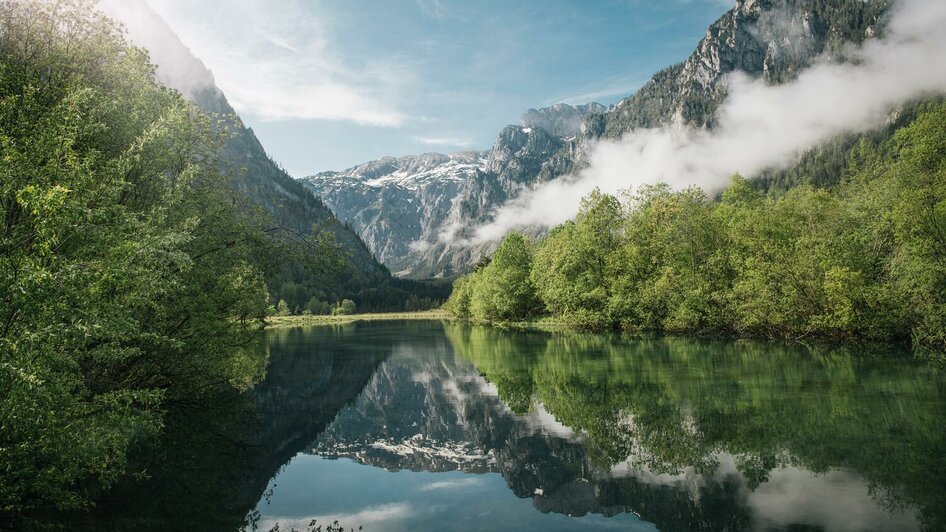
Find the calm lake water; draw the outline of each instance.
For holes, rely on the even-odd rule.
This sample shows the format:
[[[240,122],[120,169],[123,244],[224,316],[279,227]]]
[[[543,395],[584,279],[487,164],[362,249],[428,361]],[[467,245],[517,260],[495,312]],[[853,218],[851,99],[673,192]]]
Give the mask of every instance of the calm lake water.
[[[178,529],[239,530],[247,515],[258,530],[304,528],[313,520],[369,530],[824,530],[833,531],[946,529],[946,383],[941,372],[901,356],[744,342],[673,339],[637,339],[603,335],[509,331],[438,322],[364,322],[345,325],[272,330],[260,342],[271,358],[265,379],[249,393],[223,398],[211,407],[181,408],[171,414],[165,444],[142,462],[151,480],[125,484],[104,502],[88,526],[98,529]]]

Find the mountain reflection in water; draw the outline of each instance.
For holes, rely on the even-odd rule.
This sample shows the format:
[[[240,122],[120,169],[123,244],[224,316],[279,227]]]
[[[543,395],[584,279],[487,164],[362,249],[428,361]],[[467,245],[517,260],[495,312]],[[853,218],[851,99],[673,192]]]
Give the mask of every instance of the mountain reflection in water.
[[[937,369],[897,356],[757,343],[514,331],[439,322],[371,322],[268,331],[262,343],[271,358],[265,379],[251,392],[177,419],[160,449],[150,457],[151,481],[134,483],[102,503],[95,525],[101,528],[174,528],[175,524],[202,522],[210,529],[238,530],[247,514],[258,528],[305,526],[312,518],[371,530],[484,529],[799,530],[897,530],[946,529],[946,448],[944,378]]]

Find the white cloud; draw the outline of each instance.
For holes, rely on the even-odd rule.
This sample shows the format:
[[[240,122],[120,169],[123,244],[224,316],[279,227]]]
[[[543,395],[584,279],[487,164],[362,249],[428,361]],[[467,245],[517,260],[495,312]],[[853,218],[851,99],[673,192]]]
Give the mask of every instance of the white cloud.
[[[237,111],[254,115],[264,120],[287,120],[291,119],[336,120],[382,126],[400,126],[409,118],[397,108],[398,97],[413,80],[413,74],[405,67],[389,58],[366,64],[347,64],[333,45],[330,16],[316,4],[295,0],[280,2],[278,7],[254,0],[148,0],[150,5],[165,18],[184,43],[213,71],[217,84],[226,94]]]
[[[448,14],[448,10],[441,0],[414,0],[416,4],[421,10],[424,13],[429,16],[436,18],[445,18]]]
[[[336,521],[342,526],[351,527],[357,527],[375,524],[390,524],[395,521],[408,518],[416,514],[416,510],[408,503],[392,503],[375,506],[370,506],[353,513],[316,515],[301,517],[267,516],[260,520],[257,527],[262,530],[269,530],[278,524],[282,530],[290,530],[294,527],[299,529],[306,530],[310,522],[314,520],[321,524],[330,524]]]
[[[482,479],[475,477],[468,477],[459,479],[443,481],[437,481],[429,483],[421,488],[422,491],[432,491],[448,489],[454,489],[473,486],[481,484]]]
[[[752,176],[767,168],[789,165],[798,153],[841,133],[863,131],[881,123],[893,108],[913,99],[946,92],[946,2],[904,0],[890,23],[886,39],[869,41],[855,54],[858,61],[844,64],[819,64],[802,72],[794,82],[774,87],[736,74],[729,79],[729,96],[718,112],[718,126],[712,130],[697,130],[676,125],[630,132],[623,139],[602,141],[592,148],[588,167],[579,174],[548,182],[519,196],[496,211],[493,221],[476,229],[474,240],[480,242],[499,239],[512,228],[557,225],[576,215],[580,199],[596,188],[612,194],[641,184],[665,182],[677,188],[695,184],[711,191],[724,187],[733,171]]]
[[[412,138],[418,142],[426,145],[439,146],[468,147],[473,145],[473,142],[469,139],[453,137],[434,137],[416,136]]]
[[[420,240],[416,240],[418,241],[413,241],[408,244],[409,249],[414,252],[418,252],[422,253],[428,250],[432,245],[431,243]]]
[[[571,105],[583,104],[615,96],[630,96],[640,88],[643,82],[638,81],[628,81],[619,83],[605,87],[592,89],[578,94],[573,94],[551,102],[549,103],[563,103]]]

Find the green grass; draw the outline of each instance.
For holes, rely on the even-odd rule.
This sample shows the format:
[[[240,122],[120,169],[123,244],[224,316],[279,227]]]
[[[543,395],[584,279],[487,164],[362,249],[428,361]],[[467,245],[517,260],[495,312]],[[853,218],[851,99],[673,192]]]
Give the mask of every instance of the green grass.
[[[290,327],[308,325],[350,323],[360,321],[409,320],[451,320],[455,319],[452,315],[445,311],[437,309],[437,310],[410,312],[378,313],[371,313],[333,316],[323,315],[277,316],[267,317],[266,322],[266,328],[273,328]]]

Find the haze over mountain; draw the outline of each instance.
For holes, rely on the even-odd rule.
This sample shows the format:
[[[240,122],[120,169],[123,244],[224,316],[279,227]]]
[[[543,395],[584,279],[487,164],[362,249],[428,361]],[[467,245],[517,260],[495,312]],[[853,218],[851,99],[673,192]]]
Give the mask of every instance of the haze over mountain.
[[[301,232],[308,232],[313,224],[326,226],[344,246],[352,251],[355,262],[368,272],[377,268],[355,235],[341,224],[319,199],[306,191],[269,157],[251,129],[244,127],[238,116],[233,126],[233,135],[225,147],[222,159],[237,170],[239,187],[261,204],[279,223]],[[233,116],[237,116],[221,90],[216,87],[213,75],[199,59],[195,57],[163,19],[142,0],[103,0],[99,5],[104,12],[122,22],[127,28],[129,37],[134,43],[148,50],[153,62],[157,65],[157,77],[162,83],[179,91],[206,112]]]
[[[406,284],[392,278],[387,268],[377,261],[358,235],[347,226],[347,220],[341,220],[314,194],[292,177],[270,157],[252,130],[246,127],[215,82],[213,74],[181,41],[167,23],[142,0],[104,0],[99,4],[102,11],[125,24],[130,39],[137,45],[147,49],[157,67],[157,79],[166,85],[179,91],[205,112],[225,117],[230,135],[220,154],[221,162],[234,177],[235,186],[273,218],[274,223],[296,238],[307,234],[314,227],[327,231],[340,246],[345,256],[345,264],[332,283],[323,283],[321,288],[311,290],[305,287],[314,283],[288,262],[284,266],[287,283],[273,289],[276,299],[286,299],[293,308],[304,307],[311,296],[330,303],[345,297],[354,298],[361,306],[369,308],[376,305],[392,310],[403,310],[399,305],[390,306],[397,300],[403,303],[409,296],[405,291],[417,288],[423,292],[428,289]],[[332,286],[332,290],[325,290],[323,286]]]
[[[724,104],[732,82],[741,87],[756,79],[764,87],[789,83],[813,65],[845,64],[855,54],[853,47],[884,37],[894,3],[887,0],[843,0],[830,5],[814,0],[741,0],[711,26],[688,60],[660,71],[637,92],[608,109],[596,104],[575,108],[562,104],[525,113],[519,125],[504,128],[489,151],[469,156],[484,161],[474,170],[471,159],[462,173],[449,170],[455,158],[430,153],[421,157],[427,162],[419,175],[431,193],[404,184],[414,182],[414,157],[401,158],[397,164],[385,167],[386,158],[341,172],[325,172],[305,178],[304,182],[364,238],[370,249],[397,273],[408,277],[453,276],[467,271],[494,249],[496,239],[517,226],[535,232],[573,216],[579,199],[597,184],[610,190],[633,185],[632,177],[641,171],[640,160],[626,158],[637,151],[662,160],[666,153],[661,144],[622,144],[620,140],[634,130],[658,128],[672,124],[687,131],[712,130],[720,125],[717,112]],[[626,164],[610,171],[603,180],[585,180],[573,191],[567,187],[576,180],[556,178],[606,166],[608,154]],[[766,174],[769,180],[758,183],[784,182],[792,173],[791,164],[775,173],[762,164],[751,177]],[[802,155],[814,142],[781,156],[782,160],[805,161]],[[397,178],[378,180],[377,170],[384,167]],[[731,161],[722,153],[701,152],[707,158]],[[827,138],[844,132],[844,127],[828,126]],[[843,160],[831,160],[838,170],[843,166]],[[599,145],[610,146],[612,151],[598,150]],[[742,169],[736,164],[727,173]]]

